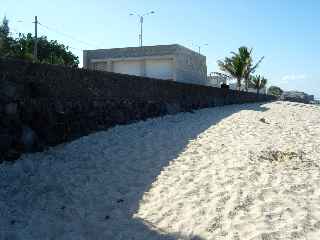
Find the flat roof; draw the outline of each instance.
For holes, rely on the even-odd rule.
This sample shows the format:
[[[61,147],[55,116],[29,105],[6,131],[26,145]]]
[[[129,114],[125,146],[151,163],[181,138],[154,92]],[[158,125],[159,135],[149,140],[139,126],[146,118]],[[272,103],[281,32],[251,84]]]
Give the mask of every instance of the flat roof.
[[[134,57],[153,56],[157,56],[170,55],[174,54],[179,50],[186,50],[196,55],[203,56],[204,58],[204,56],[192,50],[178,44],[173,44],[169,45],[157,45],[153,46],[133,47],[117,48],[107,49],[85,50],[84,51],[88,55],[95,58],[99,59],[104,58],[102,59],[111,58],[119,58]]]

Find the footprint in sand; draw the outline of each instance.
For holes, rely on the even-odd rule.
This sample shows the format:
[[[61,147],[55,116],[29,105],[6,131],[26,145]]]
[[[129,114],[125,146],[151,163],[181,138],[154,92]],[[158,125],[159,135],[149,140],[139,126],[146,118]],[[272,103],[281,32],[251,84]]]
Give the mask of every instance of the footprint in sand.
[[[266,189],[261,189],[261,191],[258,195],[258,199],[262,201],[268,201],[273,199],[277,194],[272,188],[264,188]]]

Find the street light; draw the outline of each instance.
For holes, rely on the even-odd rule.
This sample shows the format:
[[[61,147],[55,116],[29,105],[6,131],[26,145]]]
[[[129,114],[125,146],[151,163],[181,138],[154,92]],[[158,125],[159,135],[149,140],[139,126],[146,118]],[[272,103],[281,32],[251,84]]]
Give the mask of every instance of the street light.
[[[149,11],[151,12],[148,12],[144,14],[140,15],[142,14],[138,14],[134,12],[135,13],[130,13],[130,16],[137,16],[139,18],[140,24],[140,28],[139,43],[141,48],[143,45],[143,27],[144,17],[148,15],[154,14],[156,12],[152,11]]]
[[[201,45],[194,45],[199,48],[198,49],[199,54],[201,54],[201,47],[207,46],[210,44],[205,44]]]

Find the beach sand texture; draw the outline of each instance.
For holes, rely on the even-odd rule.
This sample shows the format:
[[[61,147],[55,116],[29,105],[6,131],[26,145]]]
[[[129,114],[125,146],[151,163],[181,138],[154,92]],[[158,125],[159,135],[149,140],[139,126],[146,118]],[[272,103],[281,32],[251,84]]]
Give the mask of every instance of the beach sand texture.
[[[287,239],[320,239],[320,106],[283,102],[236,105],[199,110],[194,113],[185,113],[154,119],[125,126],[118,126],[104,132],[100,132],[64,145],[57,146],[45,152],[25,155],[13,164],[5,163],[0,165],[0,239],[134,239],[138,240],[147,239],[191,239],[195,240],[224,239],[232,240],[245,239],[260,240]]]

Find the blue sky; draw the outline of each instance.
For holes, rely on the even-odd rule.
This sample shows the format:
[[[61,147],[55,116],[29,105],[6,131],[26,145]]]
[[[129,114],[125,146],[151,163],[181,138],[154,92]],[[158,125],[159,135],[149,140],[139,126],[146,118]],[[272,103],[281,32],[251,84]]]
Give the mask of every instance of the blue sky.
[[[79,56],[82,63],[82,49],[107,48],[133,46],[138,46],[138,35],[139,27],[137,18],[129,15],[132,11],[142,13],[153,10],[157,13],[147,17],[144,24],[144,45],[168,44],[177,43],[196,50],[196,45],[209,44],[202,47],[202,54],[207,55],[208,72],[219,70],[216,62],[243,45],[254,48],[254,53],[257,59],[262,56],[266,56],[257,73],[261,74],[269,79],[269,85],[277,85],[287,90],[300,90],[314,94],[320,99],[320,33],[319,29],[320,19],[320,1],[314,0],[271,0],[267,1],[253,0],[195,0],[191,1],[173,0],[116,0],[65,1],[61,0],[50,1],[46,0],[1,0],[0,11],[0,18],[5,15],[9,18],[12,32],[34,32],[32,23],[34,15],[38,15],[39,22],[46,26],[50,27],[51,31],[39,25],[39,35],[46,35],[51,39],[56,39],[74,48],[72,51]]]

